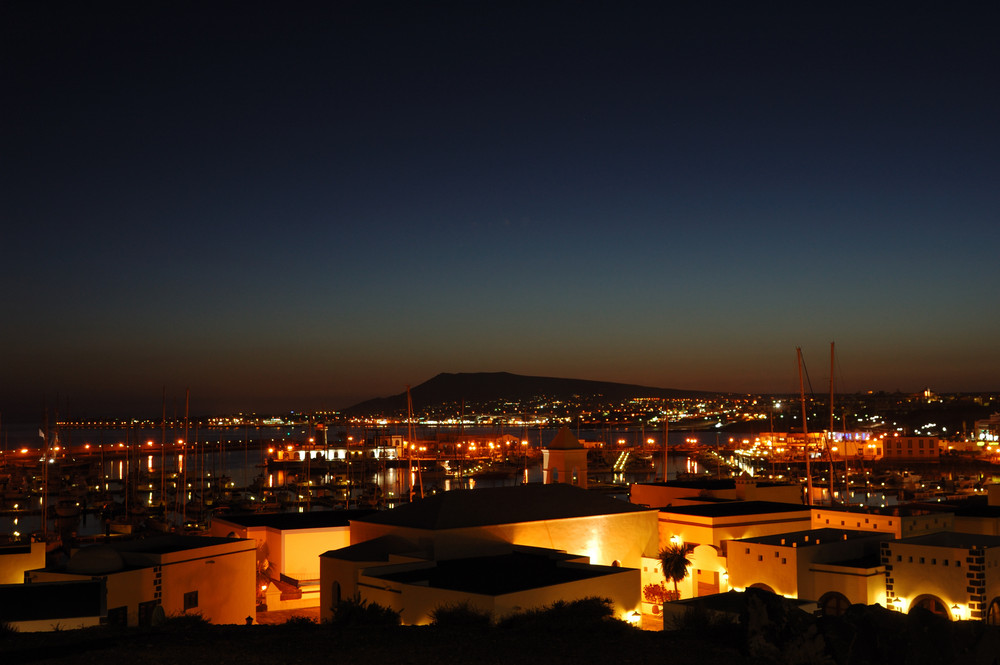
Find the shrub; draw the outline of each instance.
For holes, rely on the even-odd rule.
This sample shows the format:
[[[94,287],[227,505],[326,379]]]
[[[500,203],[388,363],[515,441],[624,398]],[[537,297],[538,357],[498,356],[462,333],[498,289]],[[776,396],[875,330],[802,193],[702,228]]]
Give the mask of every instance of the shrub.
[[[700,606],[687,607],[684,612],[673,616],[667,620],[673,630],[682,631],[707,638],[724,634],[728,636],[742,631],[737,617],[724,614],[720,612],[712,612]]]
[[[572,601],[558,601],[545,608],[529,610],[509,615],[497,623],[502,628],[511,629],[568,630],[582,630],[586,631],[611,626],[631,626],[625,622],[614,618],[613,604],[609,598],[588,597]]]
[[[160,625],[161,628],[168,630],[186,631],[195,630],[202,630],[211,626],[211,621],[198,612],[174,615],[167,617]]]
[[[488,628],[492,622],[492,614],[474,607],[467,601],[456,604],[440,606],[431,612],[432,625],[444,627],[471,628]]]
[[[337,625],[399,625],[401,615],[393,610],[374,603],[369,603],[364,600],[343,600],[335,606],[330,623]]]
[[[283,625],[290,627],[299,627],[316,625],[316,621],[309,617],[303,616],[292,616],[285,621]]]
[[[669,592],[663,584],[652,583],[643,587],[643,599],[648,602],[660,605],[667,601]]]

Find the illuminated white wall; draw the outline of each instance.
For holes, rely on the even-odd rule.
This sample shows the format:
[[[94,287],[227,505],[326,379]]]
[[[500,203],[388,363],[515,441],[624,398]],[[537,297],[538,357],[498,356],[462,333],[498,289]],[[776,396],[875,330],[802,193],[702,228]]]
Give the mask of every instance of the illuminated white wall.
[[[454,529],[428,530],[355,521],[351,523],[351,544],[367,541],[383,535],[397,535],[420,544],[436,559],[460,558],[493,554],[504,550],[506,544],[511,544],[559,550],[588,557],[592,563],[599,565],[618,565],[631,568],[640,568],[642,556],[655,556],[658,552],[657,510],[624,513]]]
[[[24,575],[26,571],[45,567],[45,542],[34,542],[16,545],[0,547],[0,584],[22,584],[25,580]]]

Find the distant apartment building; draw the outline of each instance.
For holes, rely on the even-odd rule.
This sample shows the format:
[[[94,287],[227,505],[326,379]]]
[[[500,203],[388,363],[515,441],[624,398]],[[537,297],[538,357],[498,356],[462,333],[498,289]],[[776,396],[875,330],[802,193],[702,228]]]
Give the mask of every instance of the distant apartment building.
[[[883,452],[881,440],[869,432],[861,431],[842,432],[838,431],[819,431],[808,434],[783,432],[763,432],[752,442],[755,449],[766,452],[769,457],[776,460],[789,459],[804,459],[807,446],[812,459],[817,460],[832,458],[836,460],[843,460],[845,456],[850,460],[871,461],[881,459]]]
[[[932,436],[904,436],[895,434],[881,439],[883,448],[883,459],[887,461],[901,460],[910,461],[938,461],[940,456],[940,438]]]
[[[975,428],[974,436],[975,440],[987,444],[995,445],[1000,443],[1000,413],[994,413],[988,418],[975,421],[974,430]]]

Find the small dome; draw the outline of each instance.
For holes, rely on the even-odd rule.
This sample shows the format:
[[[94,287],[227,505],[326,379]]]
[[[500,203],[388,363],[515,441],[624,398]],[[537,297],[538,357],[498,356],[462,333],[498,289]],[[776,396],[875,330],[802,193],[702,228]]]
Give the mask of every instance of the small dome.
[[[67,565],[67,571],[75,574],[101,575],[119,571],[124,568],[124,562],[119,552],[107,545],[96,545],[81,549],[72,556]]]

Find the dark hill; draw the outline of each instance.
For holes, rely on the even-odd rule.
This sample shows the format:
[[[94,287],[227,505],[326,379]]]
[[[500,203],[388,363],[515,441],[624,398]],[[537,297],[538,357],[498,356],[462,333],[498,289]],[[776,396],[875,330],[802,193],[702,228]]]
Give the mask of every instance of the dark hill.
[[[614,402],[640,397],[674,398],[708,396],[716,393],[659,388],[590,380],[526,376],[503,372],[485,373],[442,373],[410,390],[415,411],[441,404],[464,402],[468,405],[499,401],[523,401],[542,396],[558,400],[568,400],[574,398],[599,398],[603,401]],[[407,407],[405,391],[396,395],[368,400],[343,410],[348,414],[375,414],[404,413]]]

